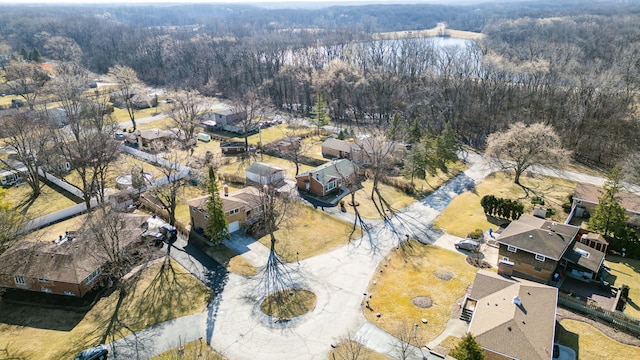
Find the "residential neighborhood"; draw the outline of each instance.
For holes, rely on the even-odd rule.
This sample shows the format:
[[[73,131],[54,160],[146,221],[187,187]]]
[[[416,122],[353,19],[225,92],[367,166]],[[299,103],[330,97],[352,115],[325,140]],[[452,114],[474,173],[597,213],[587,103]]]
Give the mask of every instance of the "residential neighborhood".
[[[380,4],[334,5],[177,4],[33,6],[0,4],[0,194],[0,359],[216,359],[573,360],[640,356],[640,152],[637,148],[637,69],[633,60],[638,6],[624,2],[611,7],[538,4],[539,8],[507,3],[504,9],[484,4]],[[527,30],[528,47],[519,42],[523,28]],[[602,50],[587,47],[597,41]]]

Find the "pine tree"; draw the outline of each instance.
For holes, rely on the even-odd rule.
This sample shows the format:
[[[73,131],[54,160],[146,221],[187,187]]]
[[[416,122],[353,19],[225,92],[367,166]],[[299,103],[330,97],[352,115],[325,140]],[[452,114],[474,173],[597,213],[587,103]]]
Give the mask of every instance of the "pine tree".
[[[465,337],[462,340],[448,355],[457,359],[458,360],[484,360],[485,358],[484,353],[481,347],[475,340],[471,334],[467,333]]]
[[[208,220],[205,233],[214,244],[218,244],[223,240],[229,238],[228,226],[224,212],[217,181],[213,167],[209,167],[209,176],[208,189],[210,196],[207,202],[207,206]]]
[[[594,211],[589,220],[588,226],[591,230],[603,233],[603,235],[608,236],[617,232],[622,232],[626,222],[627,218],[625,209],[621,206],[619,194],[622,188],[620,181],[621,181],[620,168],[616,165],[608,175],[603,185],[602,194]]]
[[[448,170],[447,169],[447,163],[454,162],[457,160],[457,154],[458,146],[454,131],[452,127],[449,122],[447,122],[444,129],[441,134],[437,138],[437,148],[436,152],[438,157],[439,168],[444,171]]]
[[[321,134],[320,133],[320,129],[324,126],[329,125],[329,117],[326,110],[327,104],[323,99],[321,94],[317,94],[316,102],[311,113],[313,121],[317,128],[317,135]]]
[[[42,57],[39,51],[35,48],[34,48],[30,54],[29,52],[29,60],[33,62],[39,63],[42,61]]]
[[[20,51],[20,56],[23,58],[21,59],[25,61],[29,60],[29,54],[23,46]]]

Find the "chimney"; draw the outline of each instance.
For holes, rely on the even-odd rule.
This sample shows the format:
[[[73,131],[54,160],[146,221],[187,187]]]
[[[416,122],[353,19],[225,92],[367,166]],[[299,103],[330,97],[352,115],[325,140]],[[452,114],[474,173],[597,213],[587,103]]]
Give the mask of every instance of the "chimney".
[[[225,183],[223,186],[223,192],[225,197],[228,197],[229,193],[228,185]]]

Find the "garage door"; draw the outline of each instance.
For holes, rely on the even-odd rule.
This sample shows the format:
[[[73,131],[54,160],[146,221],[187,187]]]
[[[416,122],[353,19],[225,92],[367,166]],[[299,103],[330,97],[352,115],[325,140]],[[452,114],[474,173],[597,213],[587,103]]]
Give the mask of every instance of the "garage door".
[[[229,224],[229,232],[231,233],[239,230],[240,226],[240,225],[239,221],[236,221]]]

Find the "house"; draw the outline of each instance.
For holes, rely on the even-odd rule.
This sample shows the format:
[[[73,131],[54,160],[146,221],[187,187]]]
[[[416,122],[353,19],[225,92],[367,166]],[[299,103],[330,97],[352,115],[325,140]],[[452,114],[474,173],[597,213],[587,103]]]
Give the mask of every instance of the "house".
[[[267,164],[259,162],[255,162],[248,166],[245,171],[246,173],[246,179],[251,182],[264,185],[271,184],[277,184],[281,183],[284,179],[285,174],[284,169]]]
[[[470,321],[468,330],[484,350],[485,358],[489,360],[506,359],[533,360],[552,360],[556,322],[557,288],[525,280],[517,280],[502,276],[490,271],[478,270],[470,294],[465,298],[462,318]]]
[[[178,138],[174,130],[147,129],[145,130],[139,131],[139,138],[142,146],[156,148],[162,148],[168,143]]]
[[[298,136],[290,136],[282,139],[276,142],[275,145],[278,151],[283,152],[292,150],[297,149],[300,147],[302,138]]]
[[[22,241],[7,249],[0,257],[0,287],[80,297],[85,295],[99,284],[100,278],[105,275],[103,271],[109,263],[109,258],[106,250],[94,239],[90,229],[82,228],[77,232],[68,232],[50,241]],[[145,231],[145,225],[149,216],[139,215],[125,215],[120,235],[118,247],[123,250],[130,249],[138,242]]]
[[[242,134],[244,132],[244,128],[239,123],[246,118],[246,113],[242,111],[237,111],[230,109],[226,109],[213,112],[204,113],[202,117],[202,122],[208,130],[222,129],[226,131]],[[253,126],[251,129],[247,129],[248,133],[258,132],[257,126]]]
[[[300,174],[296,176],[296,182],[299,190],[305,191],[317,196],[324,196],[337,190],[345,182],[353,181],[356,175],[353,164],[347,159],[340,159],[331,161],[320,166]]]
[[[571,212],[569,216],[569,220],[574,216],[579,217],[583,217],[585,212],[593,213],[600,200],[602,188],[592,184],[578,183],[573,195],[572,208]],[[626,214],[629,218],[629,223],[636,226],[640,225],[640,195],[626,191],[619,191],[620,205],[626,210]]]
[[[357,144],[334,138],[327,138],[321,145],[321,152],[324,157],[345,159],[354,160],[354,156],[358,161],[362,161],[361,150]]]
[[[247,150],[247,148],[244,142],[227,142],[225,143],[221,143],[220,146],[222,153],[227,155],[243,153]]]
[[[234,232],[239,230],[241,226],[253,219],[258,212],[260,207],[262,195],[258,189],[254,187],[247,187],[231,193],[225,193],[222,199],[223,210],[225,214],[228,225],[229,232]],[[208,219],[207,202],[209,195],[206,195],[187,201],[189,207],[192,230],[203,233],[206,228]]]
[[[499,248],[499,268],[507,274],[545,283],[551,279],[562,257],[575,240],[580,227],[555,222],[524,214],[517,220],[510,223],[503,231],[498,238]]]

